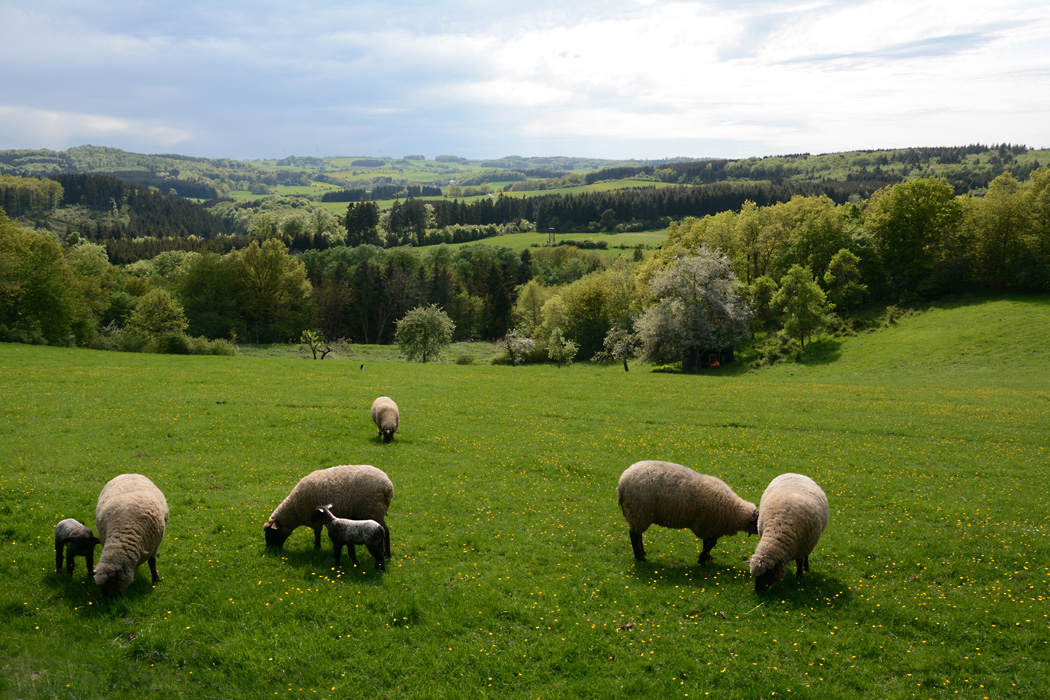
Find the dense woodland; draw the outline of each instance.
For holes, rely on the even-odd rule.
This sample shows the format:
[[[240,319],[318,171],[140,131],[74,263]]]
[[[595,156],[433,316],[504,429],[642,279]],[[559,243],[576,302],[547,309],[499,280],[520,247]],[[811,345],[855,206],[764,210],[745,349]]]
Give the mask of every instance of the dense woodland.
[[[742,300],[732,322],[782,348],[790,340],[800,345],[826,327],[847,327],[851,308],[870,302],[894,303],[986,288],[1050,292],[1050,168],[1038,167],[1024,147],[976,147],[863,154],[861,167],[823,182],[793,180],[784,167],[774,174],[763,160],[682,162],[607,168],[584,178],[651,177],[654,185],[564,194],[483,197],[472,201],[410,198],[383,206],[370,199],[349,202],[342,218],[309,197],[216,198],[200,203],[111,175],[53,171],[48,177],[0,175],[0,199],[6,212],[0,230],[0,339],[138,349],[153,342],[145,308],[161,308],[183,320],[172,327],[193,338],[296,342],[304,330],[362,343],[391,343],[396,321],[417,306],[436,304],[454,321],[456,339],[530,338],[532,359],[542,358],[553,337],[576,345],[581,359],[611,353],[610,337],[652,327],[653,308],[677,308],[670,271],[700,255],[705,270],[720,270]],[[621,231],[655,226],[668,230],[666,245],[647,260],[639,253],[612,261],[570,246],[546,247],[518,253],[495,242],[454,248],[446,245],[533,230]],[[899,177],[904,167],[930,168],[931,162],[956,165],[984,157],[980,188],[960,193],[959,177]],[[787,289],[814,299],[809,310],[788,308]],[[703,341],[719,352],[740,339],[739,333],[729,340]],[[760,166],[764,180],[737,179],[746,168],[754,175]],[[986,180],[1012,160],[1024,177],[1004,171]],[[55,167],[70,162],[55,154]],[[446,159],[441,167],[463,166]]]

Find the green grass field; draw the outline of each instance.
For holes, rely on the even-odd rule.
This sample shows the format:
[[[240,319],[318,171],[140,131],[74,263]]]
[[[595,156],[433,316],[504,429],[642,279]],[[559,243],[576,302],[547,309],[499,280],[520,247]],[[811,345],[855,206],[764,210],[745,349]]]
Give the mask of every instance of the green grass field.
[[[555,242],[567,241],[604,242],[609,246],[605,249],[589,249],[608,259],[612,259],[624,254],[632,255],[634,246],[643,245],[643,252],[652,253],[668,238],[666,230],[655,231],[608,234],[604,233],[559,233],[555,235]],[[519,252],[528,249],[544,246],[548,243],[549,233],[527,232],[509,234],[462,243],[447,244],[453,247],[457,247],[481,243],[503,246]]]
[[[689,376],[645,367],[436,365],[376,360],[365,364],[262,357],[168,357],[0,344],[0,696],[15,698],[335,698],[358,697],[465,698],[1031,698],[1045,695],[1050,669],[1050,518],[1047,483],[1050,413],[1050,302],[1045,298],[1000,298],[941,306],[867,335],[817,343],[807,362],[746,372],[737,367]],[[789,577],[757,595],[746,564],[757,538],[722,538],[706,568],[696,565],[698,543],[690,532],[652,527],[645,536],[649,562],[635,563],[613,487],[631,462],[649,458],[676,461],[725,479],[741,496],[757,502],[768,480],[788,470],[812,475],[830,497],[831,520],[803,582]],[[361,568],[334,569],[330,544],[315,552],[309,530],[297,531],[279,553],[264,548],[261,525],[300,477],[315,469],[343,463],[370,463],[386,471],[396,486],[389,522],[394,552],[387,574],[373,572],[371,557],[359,548]],[[166,494],[172,516],[159,557],[160,582],[152,587],[144,565],[122,599],[108,602],[86,575],[81,559],[72,578],[53,572],[53,525],[68,516],[94,527],[94,504],[105,481],[122,472],[146,473]],[[367,409],[381,393],[395,397],[402,409],[401,434],[389,445],[377,440]]]

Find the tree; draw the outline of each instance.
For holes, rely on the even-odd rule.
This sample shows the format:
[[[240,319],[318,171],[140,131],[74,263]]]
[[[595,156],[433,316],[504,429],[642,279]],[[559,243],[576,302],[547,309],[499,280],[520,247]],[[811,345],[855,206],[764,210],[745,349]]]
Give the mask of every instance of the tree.
[[[900,183],[878,191],[870,198],[867,210],[867,222],[877,243],[885,268],[891,289],[899,293],[930,291],[932,271],[941,245],[960,220],[962,209],[954,194],[954,188],[944,178],[925,178]]]
[[[511,365],[515,366],[524,362],[527,357],[535,348],[535,341],[525,336],[516,329],[512,329],[496,343],[504,350],[507,359]]]
[[[829,300],[838,308],[842,308],[848,316],[850,306],[860,303],[867,293],[867,286],[862,283],[858,266],[860,259],[848,249],[842,248],[832,258],[824,275],[824,282],[827,287]]]
[[[625,372],[629,372],[628,361],[635,353],[638,347],[638,338],[634,333],[616,324],[607,333],[603,342],[603,350],[595,355],[592,360],[600,362],[609,361],[622,362]]]
[[[73,332],[81,311],[75,294],[76,282],[75,274],[65,259],[58,241],[52,236],[23,228],[8,219],[0,208],[0,340],[31,343],[71,344],[76,339]]]
[[[635,323],[642,358],[647,361],[667,363],[680,362],[686,371],[698,368],[702,361],[702,353],[730,350],[747,333],[751,312],[736,289],[736,280],[731,261],[720,251],[701,246],[693,256],[675,258],[654,274],[649,289],[656,301],[645,310]]]
[[[154,288],[145,294],[139,301],[129,318],[127,331],[145,334],[152,341],[164,336],[182,334],[188,326],[188,322],[181,304],[166,290],[159,288]]]
[[[375,244],[379,243],[378,228],[380,221],[380,215],[378,207],[374,202],[349,203],[344,221],[347,234],[346,242],[348,246],[355,246],[363,244]]]
[[[262,242],[253,241],[249,247],[231,253],[231,272],[237,283],[237,295],[241,309],[257,342],[263,339],[282,339],[296,336],[301,330],[303,312],[306,306],[310,289],[304,265],[299,259],[289,256],[287,247],[280,240],[270,239]]]
[[[810,270],[799,265],[793,265],[780,281],[780,288],[772,299],[772,305],[781,311],[784,319],[784,327],[788,335],[798,339],[804,352],[806,338],[824,328],[830,308],[824,292],[819,286]]]
[[[557,363],[559,369],[563,363],[571,364],[577,353],[579,345],[573,341],[565,339],[560,328],[556,328],[547,343],[548,349],[548,357]]]
[[[755,279],[746,289],[746,294],[749,305],[753,313],[753,330],[768,330],[774,327],[776,320],[776,312],[772,305],[772,300],[778,289],[776,281],[766,275],[762,275]]]
[[[455,325],[448,315],[436,305],[418,307],[411,310],[396,323],[396,340],[404,356],[409,360],[415,360],[424,363],[440,356],[442,352],[452,341]]]

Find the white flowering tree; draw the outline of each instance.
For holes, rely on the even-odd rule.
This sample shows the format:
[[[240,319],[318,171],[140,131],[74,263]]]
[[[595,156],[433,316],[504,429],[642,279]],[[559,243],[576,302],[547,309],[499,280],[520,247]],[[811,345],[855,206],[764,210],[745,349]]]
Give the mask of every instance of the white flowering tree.
[[[700,246],[695,255],[674,258],[655,274],[650,285],[650,292],[656,301],[645,309],[634,325],[641,358],[647,362],[664,363],[680,362],[686,371],[700,367],[704,353],[721,353],[732,348],[746,335],[751,316],[750,309],[737,290],[737,281],[729,258],[716,249]]]

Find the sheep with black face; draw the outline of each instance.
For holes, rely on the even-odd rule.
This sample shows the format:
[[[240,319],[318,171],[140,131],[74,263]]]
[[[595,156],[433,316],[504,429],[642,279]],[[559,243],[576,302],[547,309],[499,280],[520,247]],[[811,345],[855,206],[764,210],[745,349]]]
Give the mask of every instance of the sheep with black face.
[[[325,526],[333,546],[336,566],[340,566],[341,550],[345,544],[350,558],[355,568],[358,564],[356,553],[356,545],[364,545],[375,560],[375,569],[386,571],[384,552],[384,540],[385,530],[376,520],[354,520],[335,517],[330,510],[332,503],[316,509],[311,517],[311,522],[320,522]]]

